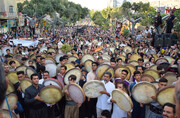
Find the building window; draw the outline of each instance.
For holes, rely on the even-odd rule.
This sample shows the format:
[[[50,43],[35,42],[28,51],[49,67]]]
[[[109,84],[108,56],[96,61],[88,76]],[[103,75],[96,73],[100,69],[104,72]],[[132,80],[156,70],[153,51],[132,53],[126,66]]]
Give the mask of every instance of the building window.
[[[9,6],[9,13],[14,13],[14,7],[13,6]]]

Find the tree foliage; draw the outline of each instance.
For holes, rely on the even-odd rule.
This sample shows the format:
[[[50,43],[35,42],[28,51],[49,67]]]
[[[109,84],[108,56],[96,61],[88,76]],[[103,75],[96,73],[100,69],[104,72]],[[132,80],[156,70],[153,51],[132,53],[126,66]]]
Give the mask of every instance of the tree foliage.
[[[26,14],[31,17],[34,15],[37,17],[39,17],[45,14],[49,14],[52,18],[55,12],[59,14],[61,18],[66,19],[67,19],[71,22],[75,23],[77,21],[86,17],[89,13],[89,9],[87,8],[83,8],[80,4],[76,4],[72,2],[68,2],[68,0],[36,0],[32,0],[30,1],[26,1],[22,3],[19,3],[17,4],[19,12],[23,12],[21,13]]]

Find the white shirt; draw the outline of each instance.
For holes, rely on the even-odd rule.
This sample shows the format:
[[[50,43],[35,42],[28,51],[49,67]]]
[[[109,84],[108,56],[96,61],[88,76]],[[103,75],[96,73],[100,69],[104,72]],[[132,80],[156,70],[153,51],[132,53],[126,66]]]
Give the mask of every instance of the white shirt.
[[[109,110],[109,112],[112,108],[112,103],[108,103],[107,101],[110,97],[108,95],[104,94],[103,93],[100,97],[99,95],[97,102],[96,107],[102,110]],[[111,95],[112,91],[115,89],[115,85],[109,81],[109,82],[105,84],[105,82],[103,79],[102,81],[104,84],[107,92]]]
[[[94,80],[96,76],[96,74],[92,71],[90,71],[87,75],[87,82],[91,80]]]
[[[43,78],[39,80],[39,84],[43,84],[44,80]]]

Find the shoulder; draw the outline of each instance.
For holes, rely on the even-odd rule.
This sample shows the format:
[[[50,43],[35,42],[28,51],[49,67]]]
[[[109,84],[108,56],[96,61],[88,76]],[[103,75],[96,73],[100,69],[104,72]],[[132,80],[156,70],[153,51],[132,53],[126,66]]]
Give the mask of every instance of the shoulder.
[[[40,89],[44,87],[44,85],[40,84],[39,85]]]
[[[31,91],[33,87],[33,85],[29,86],[29,87],[25,89],[25,93]]]

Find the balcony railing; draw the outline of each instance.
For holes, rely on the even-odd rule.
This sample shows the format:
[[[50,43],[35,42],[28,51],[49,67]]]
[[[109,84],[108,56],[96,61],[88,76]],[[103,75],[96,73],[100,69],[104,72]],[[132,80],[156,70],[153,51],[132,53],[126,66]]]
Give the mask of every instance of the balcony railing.
[[[17,17],[17,13],[13,12],[15,13],[9,13],[5,12],[7,13],[1,12],[0,13],[0,19],[6,19],[13,18]]]

